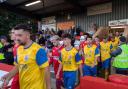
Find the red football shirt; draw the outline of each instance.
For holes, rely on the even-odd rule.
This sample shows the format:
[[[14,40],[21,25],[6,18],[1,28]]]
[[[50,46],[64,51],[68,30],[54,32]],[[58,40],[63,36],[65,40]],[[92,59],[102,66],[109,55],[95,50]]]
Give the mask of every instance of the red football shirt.
[[[53,47],[52,50],[52,57],[50,59],[50,63],[54,63],[53,64],[55,74],[56,75],[58,71],[59,65],[60,64],[58,60],[59,60],[60,55],[60,51],[65,47],[62,46],[60,47]],[[60,79],[62,79],[62,72],[61,70],[59,77],[60,75]]]
[[[84,50],[84,46],[87,45],[87,41],[84,41],[80,43],[80,47],[83,51]],[[82,64],[84,64],[84,56],[82,56]]]
[[[11,89],[20,89],[19,82],[19,74],[16,74],[13,79],[11,86]],[[13,52],[14,58],[16,58],[17,52],[17,48],[20,46],[16,44],[15,44],[13,48]]]
[[[84,48],[84,46],[88,44],[86,43],[88,42],[84,41],[80,43],[80,46],[83,50]]]
[[[14,58],[17,54],[17,48],[20,46],[17,44],[15,44],[13,48],[13,52]]]

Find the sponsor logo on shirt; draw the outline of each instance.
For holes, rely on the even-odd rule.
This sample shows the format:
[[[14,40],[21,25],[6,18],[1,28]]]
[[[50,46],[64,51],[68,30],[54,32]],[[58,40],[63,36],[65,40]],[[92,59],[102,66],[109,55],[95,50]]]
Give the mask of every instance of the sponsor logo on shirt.
[[[29,58],[29,56],[27,54],[24,59],[25,59],[26,62]]]

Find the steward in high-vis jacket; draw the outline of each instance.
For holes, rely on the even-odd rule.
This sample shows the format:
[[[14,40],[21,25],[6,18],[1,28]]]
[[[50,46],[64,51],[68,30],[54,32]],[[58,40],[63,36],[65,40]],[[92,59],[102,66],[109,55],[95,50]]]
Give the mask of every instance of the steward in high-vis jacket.
[[[123,35],[121,38],[120,36],[120,44],[118,48],[110,54],[114,57],[115,57],[113,63],[113,67],[117,68],[116,69],[116,73],[118,74],[122,74],[127,75],[128,73],[128,44],[126,43],[126,39]]]

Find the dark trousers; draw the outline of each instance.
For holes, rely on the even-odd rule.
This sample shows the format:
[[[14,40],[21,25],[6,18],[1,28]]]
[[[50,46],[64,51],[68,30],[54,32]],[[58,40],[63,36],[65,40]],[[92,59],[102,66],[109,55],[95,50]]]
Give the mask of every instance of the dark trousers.
[[[116,68],[116,73],[119,74],[128,75],[128,67],[127,69],[121,68]]]

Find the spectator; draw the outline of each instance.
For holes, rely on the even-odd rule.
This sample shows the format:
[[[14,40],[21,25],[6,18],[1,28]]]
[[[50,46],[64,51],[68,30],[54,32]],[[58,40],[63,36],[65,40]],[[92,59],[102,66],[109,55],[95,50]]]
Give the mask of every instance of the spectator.
[[[111,53],[112,56],[116,58],[114,60],[113,63],[113,67],[115,67],[116,71],[117,74],[121,74],[128,75],[128,45],[126,43],[126,38],[123,36],[119,38],[120,40],[120,45],[116,50]]]
[[[1,42],[0,43],[0,63],[3,63],[5,58],[3,52],[3,46]]]
[[[1,42],[3,45],[3,51],[5,59],[5,61],[4,62],[8,64],[13,65],[14,60],[13,56],[13,52],[12,51],[13,45],[11,45],[8,41],[6,36],[1,36],[0,38]]]

